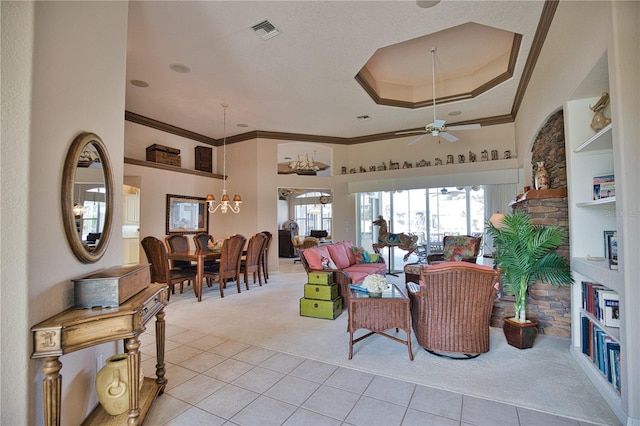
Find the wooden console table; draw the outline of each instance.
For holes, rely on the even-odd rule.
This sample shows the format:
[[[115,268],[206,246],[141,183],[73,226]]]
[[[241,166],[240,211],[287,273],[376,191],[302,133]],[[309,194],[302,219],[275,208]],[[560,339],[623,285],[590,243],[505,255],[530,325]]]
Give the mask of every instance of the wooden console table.
[[[164,358],[165,340],[165,331],[164,308],[167,303],[168,288],[163,284],[151,284],[146,288],[116,308],[103,308],[85,309],[71,308],[32,327],[34,346],[33,358],[45,358],[43,369],[44,377],[43,386],[44,421],[46,426],[60,425],[62,377],[60,373],[62,366],[59,356],[96,345],[117,340],[126,339],[128,378],[130,389],[140,389],[140,366],[139,337],[145,330],[145,326],[152,317],[156,316],[156,350],[157,354],[156,379],[145,378],[140,392],[129,392],[129,411],[119,416],[110,416],[98,404],[83,424],[136,425],[141,424],[157,396],[163,392],[166,385]]]

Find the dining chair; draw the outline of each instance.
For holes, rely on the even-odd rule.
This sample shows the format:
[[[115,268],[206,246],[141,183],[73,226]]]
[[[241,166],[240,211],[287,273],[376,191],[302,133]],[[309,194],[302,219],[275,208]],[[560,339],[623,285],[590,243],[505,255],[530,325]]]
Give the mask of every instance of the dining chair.
[[[221,299],[224,297],[224,290],[227,279],[235,279],[238,293],[241,293],[240,284],[240,265],[242,253],[246,242],[246,237],[240,234],[235,234],[225,239],[221,249],[221,253],[220,262],[213,266],[204,270],[204,277],[213,279],[218,281]],[[247,290],[249,289],[247,282],[246,284]]]
[[[261,287],[262,284],[261,264],[264,252],[264,246],[268,236],[262,233],[257,233],[249,239],[247,246],[246,255],[241,261],[240,270],[244,275],[244,279],[247,289],[249,289],[249,285],[248,281],[249,273],[253,273],[253,283],[258,282]]]
[[[300,255],[300,250],[302,249],[302,245],[304,238],[296,235],[291,237],[292,244],[296,257],[293,262],[294,264],[298,262],[301,262]]]
[[[209,249],[209,242],[214,243],[214,239],[210,234],[202,233],[198,233],[193,236],[194,246],[198,249]],[[206,261],[205,264],[205,268],[211,270],[211,269],[216,270],[215,267],[218,261]],[[206,277],[206,282],[208,286],[211,286],[211,279]]]
[[[196,269],[190,269],[171,268],[168,257],[167,249],[164,243],[160,239],[150,236],[144,238],[141,242],[149,263],[151,264],[150,269],[151,281],[157,283],[165,283],[171,288],[171,292],[168,293],[167,300],[170,298],[170,293],[175,293],[175,285],[180,283],[180,294],[183,290],[184,281],[195,282],[196,278]],[[193,287],[195,292],[195,284]]]
[[[171,253],[178,251],[184,251],[188,252],[190,249],[189,240],[187,236],[179,234],[175,234],[173,235],[169,235],[165,237],[165,242],[168,252]],[[171,260],[170,263],[172,268],[193,269],[196,267],[189,261],[183,260]]]
[[[261,233],[265,234],[267,238],[265,242],[261,264],[262,269],[265,282],[266,285],[269,277],[268,265],[269,253],[273,235],[270,231],[262,231]]]
[[[208,234],[204,233],[198,233],[193,236],[194,246],[195,244],[196,249],[207,249],[210,241],[213,244],[214,241],[212,236]]]

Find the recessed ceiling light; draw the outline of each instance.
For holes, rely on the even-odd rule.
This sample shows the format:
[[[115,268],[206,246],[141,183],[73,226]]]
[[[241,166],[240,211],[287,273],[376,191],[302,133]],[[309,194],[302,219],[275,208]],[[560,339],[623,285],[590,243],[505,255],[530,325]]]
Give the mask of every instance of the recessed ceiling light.
[[[360,121],[365,121],[370,119],[371,117],[368,115],[362,115],[357,117],[357,119]]]
[[[149,84],[147,82],[140,80],[131,80],[130,83],[135,86],[138,87],[144,88],[149,87]]]
[[[450,116],[457,116],[463,113],[460,111],[453,111],[448,114]]]
[[[190,68],[184,65],[180,64],[171,64],[170,63],[169,68],[175,72],[180,73],[188,73],[190,72]]]
[[[418,7],[423,8],[428,8],[432,7],[436,5],[441,1],[439,0],[416,0],[416,3]]]
[[[240,123],[236,125],[238,126],[236,127],[247,128],[248,126],[248,124]]]

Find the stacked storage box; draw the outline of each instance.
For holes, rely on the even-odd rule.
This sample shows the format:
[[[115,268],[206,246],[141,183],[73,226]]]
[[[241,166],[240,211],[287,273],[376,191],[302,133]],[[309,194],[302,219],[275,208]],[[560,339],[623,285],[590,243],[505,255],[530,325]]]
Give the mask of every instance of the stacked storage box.
[[[334,319],[342,313],[342,299],[339,295],[338,284],[334,282],[333,272],[325,272],[315,271],[308,274],[308,282],[305,286],[304,291],[304,297],[300,299],[300,315],[317,318]]]
[[[146,148],[146,160],[148,161],[160,163],[173,166],[181,167],[181,163],[180,150],[176,148],[173,148],[157,144],[153,144]]]

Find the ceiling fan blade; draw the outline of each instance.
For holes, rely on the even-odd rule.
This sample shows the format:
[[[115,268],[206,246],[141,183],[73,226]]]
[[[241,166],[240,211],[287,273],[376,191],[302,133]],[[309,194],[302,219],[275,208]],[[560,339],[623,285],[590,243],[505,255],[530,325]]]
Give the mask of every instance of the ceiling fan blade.
[[[457,137],[446,132],[440,132],[439,135],[443,137],[446,140],[450,142],[455,142],[459,140]]]
[[[410,134],[425,133],[425,130],[412,130],[414,131],[410,131],[396,132],[395,135],[406,135]]]
[[[427,133],[424,134],[418,137],[410,142],[409,141],[409,145],[413,145],[417,143],[427,136],[429,134]]]
[[[463,125],[457,125],[447,126],[447,130],[471,130],[480,129],[482,125],[478,124],[467,124]]]
[[[444,120],[434,120],[433,127],[439,128],[443,128],[445,125],[446,121]]]

